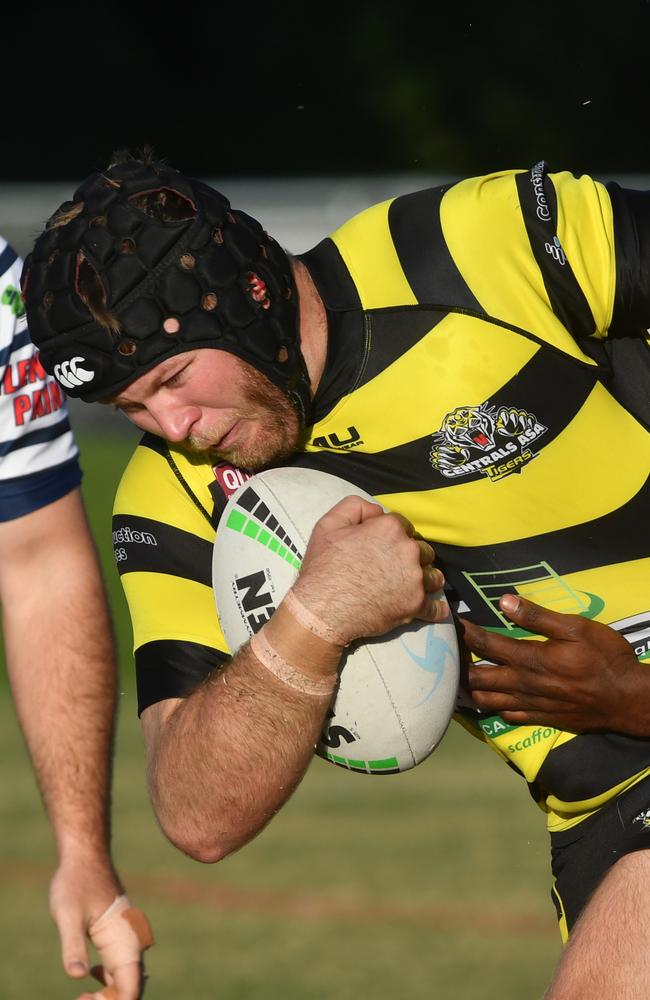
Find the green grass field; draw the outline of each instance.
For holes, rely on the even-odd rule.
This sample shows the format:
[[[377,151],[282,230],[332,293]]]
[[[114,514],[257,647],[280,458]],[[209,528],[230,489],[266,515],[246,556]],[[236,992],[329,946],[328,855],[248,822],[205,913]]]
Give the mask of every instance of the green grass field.
[[[361,994],[379,1000],[405,996],[415,1000],[527,1000],[541,995],[560,950],[550,897],[544,817],[529,799],[524,785],[496,757],[454,726],[430,760],[408,774],[376,778],[354,775],[316,760],[292,801],[253,844],[215,867],[199,866],[171,848],[158,831],[146,798],[142,749],[130,666],[130,631],[109,543],[111,495],[132,445],[120,438],[81,439],[86,473],[85,488],[93,526],[102,550],[120,644],[123,680],[116,766],[114,825],[115,858],[135,900],[148,911],[158,942],[150,955],[147,1000],[246,1000],[263,996],[267,1000],[357,1000]],[[0,693],[0,825],[2,830],[0,924],[4,956],[0,996],[5,1000],[66,1000],[80,992],[60,971],[56,935],[46,910],[47,882],[54,862],[49,836],[5,685]]]

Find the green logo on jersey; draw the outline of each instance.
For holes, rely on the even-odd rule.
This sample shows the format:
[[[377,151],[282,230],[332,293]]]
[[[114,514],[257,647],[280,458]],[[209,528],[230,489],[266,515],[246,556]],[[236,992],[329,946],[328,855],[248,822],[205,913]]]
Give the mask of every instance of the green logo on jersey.
[[[11,285],[7,285],[4,290],[0,301],[4,305],[8,305],[17,318],[21,317],[25,312],[25,307],[20,290]]]
[[[489,630],[500,632],[505,630],[513,637],[528,637],[536,634],[514,625],[503,613],[499,607],[499,599],[506,593],[518,594],[553,611],[568,614],[576,614],[593,620],[605,607],[605,601],[597,595],[574,590],[545,560],[535,564],[503,570],[470,573],[464,572],[464,576],[490,608],[502,625],[485,627]]]
[[[519,726],[506,723],[500,716],[496,715],[486,718],[479,718],[477,721],[481,729],[489,739],[493,739],[513,730],[519,728]]]
[[[544,727],[540,726],[530,731],[526,736],[508,745],[507,751],[512,754],[518,753],[536,746],[537,744],[556,736],[561,732],[556,727]]]

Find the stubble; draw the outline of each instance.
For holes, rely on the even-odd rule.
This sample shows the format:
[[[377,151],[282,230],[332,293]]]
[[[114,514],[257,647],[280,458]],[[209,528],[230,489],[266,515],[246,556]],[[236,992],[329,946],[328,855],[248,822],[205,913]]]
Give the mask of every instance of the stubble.
[[[206,444],[205,440],[190,437],[186,444],[189,450],[202,455],[213,464],[219,461],[226,461],[240,468],[257,471],[285,460],[297,451],[300,435],[300,425],[296,409],[285,394],[268,380],[262,373],[246,363],[242,362],[241,382],[245,400],[241,407],[241,417],[243,424],[241,435],[242,440],[236,440],[232,446],[223,449]]]

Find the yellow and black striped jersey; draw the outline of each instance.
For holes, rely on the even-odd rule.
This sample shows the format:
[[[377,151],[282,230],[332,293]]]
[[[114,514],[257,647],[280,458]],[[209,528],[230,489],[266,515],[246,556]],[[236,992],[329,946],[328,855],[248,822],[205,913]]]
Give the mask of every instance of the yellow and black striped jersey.
[[[650,658],[650,582],[648,385],[650,354],[642,333],[649,323],[637,289],[644,279],[635,273],[634,217],[621,190],[566,173],[548,174],[541,163],[529,171],[507,171],[409,195],[368,208],[303,257],[328,312],[328,355],[304,449],[293,461],[351,480],[412,521],[421,534],[434,543],[457,610],[487,628],[525,637],[499,611],[498,598],[511,590],[554,609],[594,618],[623,631],[641,659]],[[225,465],[215,467],[163,441],[145,435],[123,477],[115,505],[114,543],[133,622],[140,709],[160,699],[186,695],[227,653],[211,594],[211,548],[227,496],[246,474]],[[572,734],[549,727],[515,726],[464,708],[458,718],[523,775],[555,830],[568,828],[650,770],[650,742],[615,734]],[[634,378],[626,379],[607,334],[632,342]]]

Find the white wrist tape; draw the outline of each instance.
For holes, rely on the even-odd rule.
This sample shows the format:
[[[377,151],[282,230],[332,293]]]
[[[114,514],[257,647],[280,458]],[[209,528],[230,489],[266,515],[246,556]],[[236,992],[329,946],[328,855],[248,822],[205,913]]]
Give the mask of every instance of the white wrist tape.
[[[344,647],[350,644],[341,634],[307,608],[299,599],[292,590],[288,590],[283,600],[283,604],[298,622],[318,637],[333,644]]]
[[[337,682],[337,674],[324,678],[313,678],[288,663],[274,648],[268,641],[263,629],[250,639],[250,646],[258,661],[279,680],[286,685],[304,694],[314,697],[331,697]]]
[[[89,935],[94,945],[100,954],[103,966],[110,972],[120,966],[141,961],[141,953],[154,943],[152,933],[147,918],[141,910],[132,907],[126,895],[120,895],[89,928]]]

